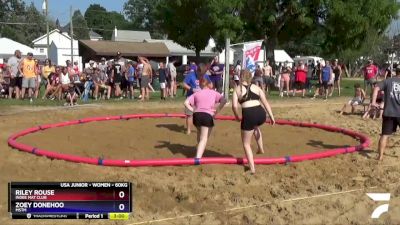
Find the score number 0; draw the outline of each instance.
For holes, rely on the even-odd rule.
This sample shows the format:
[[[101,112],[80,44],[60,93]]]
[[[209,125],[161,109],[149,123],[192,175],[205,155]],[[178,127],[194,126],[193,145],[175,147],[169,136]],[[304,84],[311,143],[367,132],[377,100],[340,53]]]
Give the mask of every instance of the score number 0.
[[[120,191],[118,195],[120,199],[123,199],[125,196],[125,192],[124,191]],[[123,204],[119,204],[119,210],[122,211],[125,209],[125,205]]]

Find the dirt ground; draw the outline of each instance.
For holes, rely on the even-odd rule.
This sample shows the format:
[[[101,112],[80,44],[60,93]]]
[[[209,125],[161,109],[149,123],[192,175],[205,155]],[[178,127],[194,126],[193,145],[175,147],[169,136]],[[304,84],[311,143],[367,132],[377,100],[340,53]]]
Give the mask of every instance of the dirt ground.
[[[212,165],[169,167],[120,168],[95,166],[48,159],[17,151],[7,146],[7,138],[12,134],[25,128],[50,123],[95,116],[151,112],[157,113],[182,111],[182,103],[133,103],[85,106],[75,108],[51,107],[0,107],[0,194],[0,224],[114,224],[118,225],[151,224],[400,224],[400,174],[398,161],[400,139],[397,134],[391,139],[383,162],[374,161],[377,140],[380,129],[379,121],[363,121],[358,114],[339,116],[337,112],[346,99],[337,99],[326,102],[303,99],[288,99],[270,101],[276,118],[328,124],[359,131],[369,135],[373,141],[373,146],[363,152],[343,155],[329,158],[286,165],[256,165],[257,174],[253,176],[240,165]],[[48,130],[21,138],[22,142],[43,148],[85,156],[102,157],[115,159],[193,157],[195,150],[195,134],[188,136],[184,135],[183,120],[175,119],[146,119],[147,120],[112,121],[79,125]],[[39,221],[11,220],[7,212],[7,183],[11,181],[94,181],[129,181],[134,183],[134,212],[129,221],[107,221],[45,220]],[[267,157],[318,151],[322,149],[356,144],[355,140],[342,135],[313,129],[282,126],[262,126]],[[204,156],[216,156],[223,155],[242,156],[238,123],[218,121]],[[365,193],[391,192],[389,212],[376,219],[370,219],[371,212],[381,204],[371,200]],[[222,114],[232,114],[228,105]]]

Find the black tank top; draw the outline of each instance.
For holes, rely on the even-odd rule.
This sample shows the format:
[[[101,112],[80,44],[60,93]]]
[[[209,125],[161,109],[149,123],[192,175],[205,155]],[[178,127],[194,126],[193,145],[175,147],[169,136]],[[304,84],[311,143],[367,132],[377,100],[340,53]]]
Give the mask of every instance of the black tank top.
[[[260,100],[260,96],[251,91],[251,85],[252,85],[251,83],[249,87],[248,87],[245,85],[242,86],[246,87],[247,92],[246,93],[239,101],[240,105],[241,104],[248,101],[253,100]]]

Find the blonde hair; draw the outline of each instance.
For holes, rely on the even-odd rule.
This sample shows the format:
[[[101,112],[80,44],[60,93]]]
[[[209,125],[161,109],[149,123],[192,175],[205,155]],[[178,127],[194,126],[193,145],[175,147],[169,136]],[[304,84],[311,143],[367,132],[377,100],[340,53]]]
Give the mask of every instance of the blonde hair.
[[[239,86],[240,88],[240,96],[237,97],[239,98],[237,99],[242,100],[244,96],[242,90],[243,81],[244,83],[245,81],[248,85],[246,89],[246,93],[248,93],[249,92],[252,80],[252,77],[253,79],[251,72],[247,69],[243,69],[245,70],[241,70],[241,77],[240,75],[241,85]]]
[[[249,84],[250,84],[252,80],[252,76],[251,72],[247,69],[243,69],[245,70],[241,70],[241,77],[240,75],[241,82],[245,82]]]

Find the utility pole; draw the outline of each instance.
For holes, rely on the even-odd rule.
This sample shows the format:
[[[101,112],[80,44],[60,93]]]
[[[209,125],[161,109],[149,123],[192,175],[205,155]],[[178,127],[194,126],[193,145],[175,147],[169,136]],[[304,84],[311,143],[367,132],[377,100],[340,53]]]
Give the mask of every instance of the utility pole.
[[[225,47],[225,66],[223,78],[224,79],[223,86],[223,91],[225,99],[229,102],[229,91],[230,93],[229,85],[229,81],[230,77],[229,76],[230,56],[230,38],[226,38]]]
[[[74,63],[73,58],[74,58],[73,55],[74,55],[73,52],[73,39],[74,41],[73,36],[73,25],[72,16],[73,18],[72,9],[72,4],[70,7],[70,32],[71,48],[71,61],[72,65]]]
[[[45,11],[46,19],[46,23],[47,39],[47,58],[50,58],[50,53],[49,38],[49,27],[48,12],[48,0],[45,0],[46,7]]]
[[[47,57],[48,59],[50,54],[49,41],[49,28],[48,11],[48,0],[44,0],[42,5],[42,9],[46,20],[46,29],[47,43],[46,48],[47,46]]]

